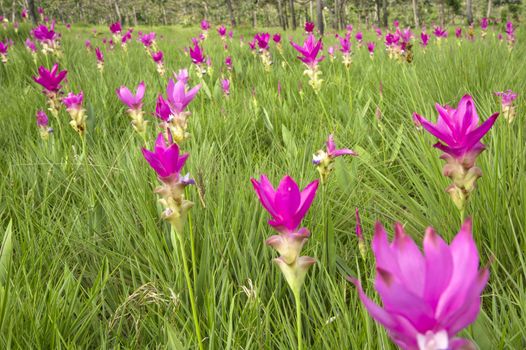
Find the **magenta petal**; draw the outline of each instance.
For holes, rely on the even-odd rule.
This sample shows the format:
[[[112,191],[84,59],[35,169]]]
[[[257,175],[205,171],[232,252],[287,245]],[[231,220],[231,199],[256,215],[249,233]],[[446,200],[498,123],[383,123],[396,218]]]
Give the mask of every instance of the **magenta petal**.
[[[450,136],[439,129],[433,124],[423,117],[417,114],[415,114],[415,116],[419,121],[422,126],[430,133],[434,136],[441,140],[449,145],[453,145],[454,141]]]
[[[271,189],[270,192],[268,187],[270,183],[269,182],[265,175],[262,175],[260,182],[253,178],[251,180],[253,186],[260,201],[263,206],[273,217],[277,217],[277,213],[274,207],[274,191],[271,185],[270,186]]]
[[[315,197],[317,189],[319,184],[319,180],[315,180],[305,187],[305,188],[301,193],[300,198],[301,196],[299,207],[296,213],[297,220],[300,222],[306,214],[312,203]]]
[[[425,267],[426,275],[424,291],[424,300],[435,310],[441,295],[448,285],[452,276],[453,264],[452,257],[448,246],[441,237],[437,235],[433,229],[430,226],[426,231],[425,237],[423,242],[425,255]]]
[[[138,85],[136,92],[136,98],[138,101],[142,101],[143,98],[145,93],[145,84],[146,83],[142,82]]]
[[[332,152],[332,156],[335,157],[343,156],[344,155],[348,155],[357,156],[358,154],[352,150],[350,149],[340,149]]]
[[[277,189],[274,206],[279,213],[282,218],[288,221],[285,225],[290,229],[295,229],[299,223],[293,220],[294,216],[298,209],[301,199],[300,192],[298,186],[294,180],[289,176],[285,176],[281,181]]]
[[[498,111],[492,115],[477,128],[468,134],[466,136],[466,143],[467,143],[466,147],[470,148],[479,142],[484,135],[490,130],[499,115]]]
[[[148,150],[143,148],[142,151],[144,157],[148,162],[150,165],[156,172],[160,177],[166,177],[169,175],[165,168],[163,164],[157,156],[156,154]]]
[[[395,223],[395,237],[392,244],[392,249],[397,258],[400,273],[396,276],[407,288],[411,293],[413,293],[419,297],[423,296],[424,285],[425,281],[425,261],[419,248],[411,238],[405,234],[403,227],[400,223]]]

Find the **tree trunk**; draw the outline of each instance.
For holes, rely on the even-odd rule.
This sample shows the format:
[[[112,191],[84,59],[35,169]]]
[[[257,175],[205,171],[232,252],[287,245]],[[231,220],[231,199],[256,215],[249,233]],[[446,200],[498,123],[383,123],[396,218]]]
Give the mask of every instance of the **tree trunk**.
[[[388,0],[383,0],[383,26],[386,28],[388,28]]]
[[[466,16],[468,24],[471,25],[473,22],[472,3],[472,0],[466,0]]]
[[[163,24],[165,25],[169,24],[167,22],[167,16],[165,7],[163,3],[161,3],[161,9],[163,20]]]
[[[340,17],[340,29],[343,29],[346,25],[345,20],[346,16],[345,5],[345,1],[347,0],[339,0],[340,5],[340,9],[339,13]]]
[[[488,0],[487,9],[486,17],[489,18],[491,14],[492,6],[492,0]]]
[[[236,27],[236,22],[233,9],[231,0],[226,0],[226,3],[229,14],[230,20],[232,27]],[[256,2],[256,8],[257,6],[257,0]]]
[[[381,25],[381,16],[382,0],[376,0],[375,3],[376,14],[376,18],[377,26],[380,27]]]
[[[13,0],[12,4],[11,21],[12,22],[16,21],[15,20],[16,12],[16,0]]]
[[[283,7],[282,0],[277,0],[278,12],[278,14],[280,25],[285,32],[286,29],[286,23],[285,18],[283,12]]]
[[[414,16],[414,20],[415,28],[419,28],[419,20],[418,9],[418,5],[417,0],[412,0],[413,12]]]
[[[338,0],[334,0],[334,11],[333,26],[335,30],[339,30],[340,28],[340,1]]]
[[[122,21],[122,19],[118,3],[118,0],[114,0],[114,5],[117,16],[117,18],[120,24]]]
[[[445,0],[440,0],[439,11],[439,18],[440,26],[442,26],[443,28],[445,21],[445,3],[444,5]]]
[[[137,15],[136,10],[134,6],[132,6],[133,16],[134,26],[137,27],[138,25]]]
[[[253,10],[253,27],[255,28],[257,25],[257,12],[258,4],[259,0],[255,0]]]
[[[289,0],[289,5],[290,13],[292,21],[292,29],[295,30],[296,30],[297,26],[295,14],[294,5],[294,0]]]
[[[323,35],[324,31],[323,9],[323,0],[317,0],[317,23],[318,29],[321,35]]]

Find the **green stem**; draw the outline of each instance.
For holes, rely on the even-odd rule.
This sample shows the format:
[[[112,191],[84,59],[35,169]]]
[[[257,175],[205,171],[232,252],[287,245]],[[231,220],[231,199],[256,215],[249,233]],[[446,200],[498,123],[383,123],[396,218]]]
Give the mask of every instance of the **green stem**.
[[[294,293],[296,308],[296,313],[297,333],[297,338],[298,350],[302,350],[303,349],[302,338],[302,329],[301,308],[301,300],[300,293],[299,289],[296,293],[295,291]]]
[[[195,241],[194,236],[192,219],[191,212],[188,212],[188,219],[189,231],[191,250],[191,257],[192,269],[194,285],[194,289],[196,289],[197,275],[197,269],[196,265],[197,265],[195,250]],[[187,192],[186,194],[187,199],[188,198],[188,194]],[[188,192],[186,187],[185,191]]]
[[[186,254],[183,240],[180,234],[176,232],[174,227],[172,225],[171,230],[172,230],[171,235],[173,240],[176,235],[180,243],[181,257],[182,257],[185,276],[186,281],[190,300],[192,311],[194,325],[199,349],[204,350],[202,340],[197,311],[192,284],[188,267]],[[175,250],[175,244],[174,247]]]

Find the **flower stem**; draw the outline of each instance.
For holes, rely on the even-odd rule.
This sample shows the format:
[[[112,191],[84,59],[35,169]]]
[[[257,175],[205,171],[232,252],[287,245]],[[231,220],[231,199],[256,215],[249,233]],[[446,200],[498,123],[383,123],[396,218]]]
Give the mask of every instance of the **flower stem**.
[[[181,251],[181,255],[183,262],[184,271],[191,305],[192,312],[194,325],[199,349],[204,350],[202,340],[197,311],[192,284],[188,267],[186,254],[184,244],[182,237],[179,233],[175,232],[175,228],[173,226],[171,227],[172,233],[171,232],[172,240],[176,235],[179,242],[180,249]],[[175,244],[174,247],[175,250]]]
[[[302,329],[301,308],[301,302],[300,291],[298,290],[299,291],[294,291],[295,302],[296,306],[296,314],[297,334],[297,338],[298,350],[302,350],[303,349],[302,338]]]

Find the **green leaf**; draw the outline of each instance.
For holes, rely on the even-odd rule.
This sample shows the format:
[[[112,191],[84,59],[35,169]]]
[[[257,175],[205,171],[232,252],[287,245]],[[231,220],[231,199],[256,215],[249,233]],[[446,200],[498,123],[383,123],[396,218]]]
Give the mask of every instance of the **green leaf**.
[[[11,263],[13,247],[12,242],[12,222],[10,221],[5,232],[3,239],[2,245],[0,249],[0,285],[5,286],[10,264]]]

